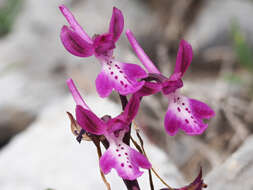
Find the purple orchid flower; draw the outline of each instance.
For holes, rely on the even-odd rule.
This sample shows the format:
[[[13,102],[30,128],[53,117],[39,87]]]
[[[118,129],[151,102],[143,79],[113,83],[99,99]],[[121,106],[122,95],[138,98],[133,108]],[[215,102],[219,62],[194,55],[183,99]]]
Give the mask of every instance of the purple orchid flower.
[[[122,95],[127,95],[133,93],[137,91],[144,85],[144,81],[139,82],[138,80],[147,76],[146,72],[139,66],[134,64],[124,63],[118,61],[114,59],[113,54],[113,49],[116,47],[115,44],[119,38],[123,30],[124,26],[124,19],[122,14],[120,10],[114,7],[110,23],[109,31],[106,33],[100,35],[96,35],[91,39],[82,28],[78,23],[70,11],[63,5],[59,7],[62,13],[67,20],[70,26],[63,26],[61,30],[61,40],[65,48],[72,54],[76,56],[83,57],[88,57],[94,55],[99,61],[102,67],[101,71],[98,75],[96,79],[96,87],[98,94],[102,97],[108,97],[114,88],[117,91]]]
[[[107,117],[103,120],[97,117],[90,109],[87,105],[82,98],[75,85],[72,79],[69,79],[67,82],[68,86],[77,105],[76,108],[76,115],[77,123],[86,131],[91,134],[98,135],[104,135],[110,145],[106,152],[102,156],[100,160],[100,167],[104,174],[108,174],[113,167],[117,171],[118,175],[124,179],[130,180],[134,180],[143,174],[143,172],[139,170],[140,167],[146,169],[150,169],[151,165],[145,156],[135,150],[123,142],[123,138],[126,132],[127,133],[129,129],[129,125],[135,117],[138,111],[140,100],[139,96],[132,96],[132,97],[124,110],[121,114],[114,118]]]
[[[181,40],[179,49],[178,51],[175,69],[172,75],[168,78],[162,75],[150,59],[145,53],[139,44],[130,30],[126,30],[126,34],[131,45],[140,60],[145,67],[151,75],[155,76],[160,79],[161,88],[163,93],[168,99],[168,109],[164,121],[166,131],[169,135],[173,136],[177,133],[180,127],[187,135],[197,135],[202,134],[205,130],[209,124],[204,123],[202,119],[209,119],[215,115],[214,111],[207,105],[204,103],[194,99],[191,99],[180,94],[179,90],[183,85],[182,78],[187,69],[192,61],[193,53],[191,45],[186,42],[185,40]]]

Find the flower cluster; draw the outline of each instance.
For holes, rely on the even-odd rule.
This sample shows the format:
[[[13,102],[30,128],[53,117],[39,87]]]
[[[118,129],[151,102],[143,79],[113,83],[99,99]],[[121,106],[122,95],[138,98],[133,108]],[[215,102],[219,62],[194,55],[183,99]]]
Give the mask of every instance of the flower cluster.
[[[125,100],[123,112],[113,118],[107,115],[100,118],[90,109],[81,96],[72,79],[67,79],[67,84],[76,103],[76,121],[70,113],[72,125],[78,130],[74,130],[75,135],[82,139],[83,135],[95,143],[101,143],[105,146],[106,150],[101,157],[99,162],[101,171],[107,175],[113,167],[117,172],[119,176],[125,180],[135,180],[144,173],[138,168],[151,169],[151,164],[142,151],[138,151],[131,147],[129,143],[131,128],[131,124],[137,114],[142,98],[156,93],[161,92],[168,100],[168,108],[164,120],[165,131],[173,137],[181,128],[187,135],[198,135],[203,133],[207,127],[207,124],[203,122],[203,119],[208,119],[214,116],[214,111],[205,104],[197,100],[191,99],[180,94],[180,90],[183,86],[182,78],[192,60],[193,54],[192,49],[190,44],[183,40],[180,43],[175,68],[173,74],[169,77],[163,76],[146,54],[139,44],[130,30],[125,31],[130,43],[147,72],[138,65],[134,64],[120,62],[114,59],[113,51],[124,27],[124,18],[120,10],[114,7],[113,10],[108,32],[90,38],[76,20],[70,11],[63,5],[59,8],[69,24],[69,26],[63,26],[61,30],[61,40],[67,51],[76,56],[83,57],[88,57],[94,55],[98,60],[102,68],[95,81],[97,91],[101,98],[108,97],[114,89]],[[203,182],[200,176],[195,180],[199,190]],[[128,102],[126,95],[131,96]],[[128,136],[127,140],[124,139]]]

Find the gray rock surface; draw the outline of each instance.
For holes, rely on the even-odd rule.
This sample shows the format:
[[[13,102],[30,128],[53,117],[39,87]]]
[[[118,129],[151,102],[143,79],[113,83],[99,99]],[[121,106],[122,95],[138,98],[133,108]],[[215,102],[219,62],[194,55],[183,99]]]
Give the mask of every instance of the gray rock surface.
[[[253,38],[251,34],[253,33],[253,26],[248,23],[252,23],[253,9],[253,5],[252,1],[248,0],[222,0],[224,1],[216,0],[206,0],[203,9],[199,15],[198,15],[196,20],[191,27],[186,37],[190,41],[193,46],[195,50],[212,46],[218,45],[222,46],[226,45],[231,44],[231,32],[233,20],[238,23],[242,33],[246,35],[248,40],[250,40],[253,44]]]
[[[106,189],[100,178],[99,173],[98,162],[94,145],[89,142],[83,142],[79,145],[70,131],[70,123],[65,112],[66,111],[74,112],[74,103],[71,97],[67,99],[60,99],[52,105],[44,109],[42,113],[36,121],[27,129],[18,135],[6,146],[0,151],[0,184],[1,190],[32,190],[39,189],[44,190],[49,187],[58,190],[77,190]],[[184,185],[182,177],[178,171],[164,153],[145,140],[145,146],[150,159],[155,167],[171,186],[176,187]],[[120,113],[120,107],[107,100],[92,96],[86,96],[86,102],[99,116],[103,116],[106,112],[114,116]],[[108,180],[111,184],[112,190],[125,189],[122,180],[113,172],[107,176]],[[140,179],[140,183],[143,189],[149,189],[147,171]],[[164,187],[154,176],[155,185],[156,189]]]
[[[247,138],[242,146],[226,161],[221,166],[216,168],[207,176],[205,181],[210,189],[221,190],[248,190],[253,189],[253,183],[252,179],[253,171],[253,136],[251,136]]]

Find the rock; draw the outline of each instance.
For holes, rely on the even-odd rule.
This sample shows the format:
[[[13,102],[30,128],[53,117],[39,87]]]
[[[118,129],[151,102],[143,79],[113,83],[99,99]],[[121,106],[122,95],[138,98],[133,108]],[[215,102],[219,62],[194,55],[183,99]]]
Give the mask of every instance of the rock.
[[[205,48],[216,46],[222,46],[231,45],[232,40],[231,35],[232,23],[234,21],[239,24],[240,29],[250,42],[253,43],[252,32],[253,34],[253,29],[252,25],[250,25],[253,12],[253,6],[252,1],[246,0],[226,0],[222,1],[216,0],[212,0],[210,1],[206,1],[202,11],[197,17],[196,21],[192,24],[191,28],[185,38],[190,41],[196,51]]]
[[[42,189],[51,188],[57,190],[68,190],[73,189],[77,190],[86,189],[106,189],[99,175],[98,161],[96,154],[96,150],[93,144],[89,142],[83,142],[79,145],[76,141],[70,130],[70,123],[66,114],[66,111],[74,112],[74,101],[69,98],[67,99],[60,99],[50,106],[45,108],[37,120],[27,129],[13,138],[11,142],[0,151],[0,182],[1,190],[8,190],[12,189],[27,190]],[[145,140],[145,147],[148,155],[154,166],[162,176],[166,178],[166,181],[174,187],[178,187],[184,185],[182,177],[176,168],[172,165],[170,161],[162,151],[155,147]],[[100,116],[106,114],[110,114],[114,116],[120,112],[120,106],[113,104],[107,100],[90,95],[85,97],[87,104]],[[125,189],[122,180],[113,172],[106,176],[113,189]],[[140,179],[140,183],[143,189],[149,189],[148,176],[147,171]],[[156,189],[164,187],[153,175]]]
[[[246,139],[244,143],[232,156],[219,167],[216,168],[207,176],[205,181],[210,189],[221,190],[246,190],[253,189],[253,182],[251,178],[253,174],[253,164],[252,166],[253,158],[253,136],[251,136]]]

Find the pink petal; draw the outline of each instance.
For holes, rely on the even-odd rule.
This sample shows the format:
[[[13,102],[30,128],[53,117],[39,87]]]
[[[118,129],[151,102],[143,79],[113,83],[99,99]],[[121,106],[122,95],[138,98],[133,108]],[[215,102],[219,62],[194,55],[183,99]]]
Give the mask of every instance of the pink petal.
[[[111,18],[109,31],[112,35],[113,33],[113,39],[115,43],[119,38],[123,30],[124,26],[124,18],[120,10],[115,7],[114,6],[112,16]]]
[[[132,96],[130,100],[126,106],[122,114],[121,115],[124,119],[124,121],[128,124],[130,124],[135,117],[138,112],[139,107],[140,103],[140,99],[139,96],[133,95]]]
[[[165,118],[164,122],[165,128],[168,134],[172,136],[176,134],[179,128],[183,130],[186,134],[191,135],[198,135],[203,133],[207,127],[208,125],[203,122],[203,118],[207,118],[207,115],[211,117],[214,113],[210,113],[210,108],[206,105],[205,104],[198,101],[193,100],[180,95],[176,92],[177,93],[172,93],[168,95],[169,101],[168,109]],[[200,107],[202,109],[197,109]]]
[[[174,73],[181,73],[181,77],[182,77],[189,66],[192,60],[193,54],[193,53],[191,45],[184,40],[181,40],[180,45],[177,56],[176,64],[175,68]]]
[[[162,92],[163,90],[163,94],[167,95],[173,92],[174,92],[179,88],[183,87],[183,83],[181,79],[179,78],[180,79],[173,81],[175,80],[170,80],[163,82],[162,87],[163,85]]]
[[[90,111],[78,105],[76,107],[76,118],[77,122],[83,129],[92,134],[99,135],[101,135],[105,133],[106,127],[105,123],[93,113]]]
[[[155,73],[160,74],[160,72],[156,67],[154,64],[146,54],[142,48],[138,43],[132,32],[129,30],[127,30],[126,33],[128,39],[133,49],[140,60],[141,62],[150,73]]]
[[[61,36],[60,34],[61,40],[65,48],[72,54],[76,56],[83,57],[87,57],[92,55],[94,51],[93,45],[89,43],[79,36],[80,35],[70,29],[66,26],[63,26],[61,30]]]
[[[87,43],[91,43],[91,44],[93,43],[89,36],[86,33],[79,24],[76,20],[75,18],[69,10],[65,5],[61,5],[60,7],[59,5],[59,8],[62,13],[67,20],[70,25],[72,30],[74,30],[77,34],[78,35],[85,41],[87,41]]]
[[[122,95],[126,95],[137,92],[145,83],[144,81],[139,82],[136,80],[140,77],[144,76],[143,70],[139,67],[134,66],[129,66],[130,64],[121,63],[112,59],[106,62],[102,62],[102,70],[98,77],[96,81],[97,89],[98,92],[101,97],[105,97],[109,95],[110,94],[112,89],[114,89],[120,93]],[[127,69],[129,69],[130,67],[134,73],[135,71],[136,75],[137,76],[132,76]]]
[[[196,115],[201,118],[206,119],[210,119],[210,118],[215,116],[215,112],[206,104],[197,100],[193,99],[189,99],[189,102],[194,113]]]
[[[81,96],[72,79],[71,78],[67,80],[67,84],[72,95],[77,105],[79,105],[86,109],[90,110],[89,108]]]
[[[133,81],[139,79],[147,77],[147,74],[139,65],[126,63],[121,63],[122,67],[122,70],[129,79]]]
[[[111,81],[107,74],[102,70],[99,74],[96,79],[96,89],[99,95],[103,98],[109,96],[113,88],[112,82]]]
[[[117,138],[115,137],[113,133],[111,134],[107,134],[106,137],[110,144],[110,146],[103,155],[100,160],[100,167],[102,171],[106,174],[110,172],[113,167],[117,172],[120,177],[124,179],[130,180],[134,180],[143,174],[144,173],[139,170],[139,166],[140,167],[148,169],[152,166],[151,165],[147,159],[146,158],[146,157],[141,154],[122,142],[122,140],[123,136],[121,135]]]
[[[162,88],[161,84],[154,82],[149,82],[145,81],[145,83],[141,89],[137,92],[136,91],[136,96],[142,97],[145,96],[151,95],[159,92],[159,90],[160,92]]]
[[[115,48],[115,43],[114,43],[112,34],[108,33],[100,35],[99,35],[95,37],[94,42],[95,54],[97,57],[102,55],[103,56],[107,56],[108,52],[109,52]]]

